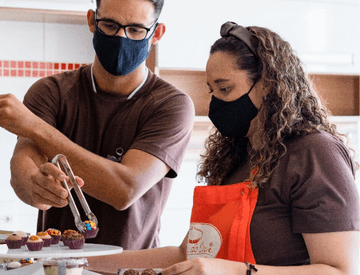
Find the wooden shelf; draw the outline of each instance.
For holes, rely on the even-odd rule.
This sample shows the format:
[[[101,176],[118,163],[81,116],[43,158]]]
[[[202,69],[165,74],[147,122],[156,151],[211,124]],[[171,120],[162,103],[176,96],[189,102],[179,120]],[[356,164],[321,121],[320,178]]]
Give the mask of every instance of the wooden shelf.
[[[16,8],[0,7],[0,20],[15,21],[39,22],[50,23],[58,23],[73,24],[86,25],[87,23],[86,16],[86,12],[69,11],[49,10],[34,9]]]
[[[333,115],[342,116],[360,116],[360,100],[359,95],[360,91],[359,87],[360,79],[360,75],[343,75],[321,74],[310,74],[310,76],[318,93]],[[184,70],[160,68],[159,73],[160,77],[177,87],[191,97],[195,106],[195,112],[197,116],[207,116],[209,104],[211,99],[211,95],[205,82],[205,71],[195,70]]]

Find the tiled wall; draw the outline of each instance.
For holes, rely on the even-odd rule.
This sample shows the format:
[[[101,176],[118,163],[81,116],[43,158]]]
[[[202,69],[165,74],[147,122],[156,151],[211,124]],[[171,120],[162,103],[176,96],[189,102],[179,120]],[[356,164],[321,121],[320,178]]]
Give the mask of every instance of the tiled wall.
[[[0,60],[0,77],[42,77],[49,76],[63,72],[68,70],[72,70],[77,69],[87,64],[73,63],[46,62],[38,61],[26,61],[4,60]]]
[[[94,52],[92,44],[92,35],[86,25],[77,25],[33,22],[4,21],[0,20],[0,94],[12,93],[21,101],[27,90],[34,82],[43,77],[69,70],[75,69],[85,64],[91,63],[94,58]],[[0,229],[5,230],[23,230],[27,232],[35,233],[37,210],[23,203],[18,199],[10,185],[10,161],[16,141],[16,136],[8,132],[0,127],[0,172],[1,176],[0,185]],[[10,222],[6,223],[2,223],[3,217],[10,217]]]

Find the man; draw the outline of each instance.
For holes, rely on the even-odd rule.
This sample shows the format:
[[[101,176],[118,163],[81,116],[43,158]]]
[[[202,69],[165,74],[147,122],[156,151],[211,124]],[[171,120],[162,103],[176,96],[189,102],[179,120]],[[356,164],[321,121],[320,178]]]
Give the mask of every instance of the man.
[[[0,126],[19,136],[11,163],[11,183],[18,197],[26,203],[40,209],[37,230],[42,231],[50,227],[62,230],[75,229],[74,218],[67,204],[67,192],[59,182],[66,176],[50,162],[59,152],[66,156],[80,184],[92,211],[99,221],[99,232],[97,237],[88,241],[98,243],[118,245],[126,249],[140,249],[156,247],[159,243],[160,216],[163,210],[171,188],[171,180],[178,172],[191,132],[194,113],[193,105],[189,97],[155,75],[145,67],[145,62],[152,45],[158,43],[165,31],[164,24],[157,22],[164,0],[98,0],[96,11],[90,10],[87,15],[89,29],[94,35],[93,42],[96,54],[93,64],[76,70],[41,79],[30,88],[24,99],[25,106],[12,95],[0,95]]]

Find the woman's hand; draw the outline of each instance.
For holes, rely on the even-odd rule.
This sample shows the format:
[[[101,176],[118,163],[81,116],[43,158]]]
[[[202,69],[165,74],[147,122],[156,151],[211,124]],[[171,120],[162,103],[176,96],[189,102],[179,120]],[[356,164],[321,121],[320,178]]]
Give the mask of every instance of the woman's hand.
[[[214,275],[225,274],[229,275],[234,274],[246,274],[246,266],[244,263],[218,259],[198,258],[193,259],[185,261],[174,265],[168,268],[162,270],[161,275],[177,275],[179,274],[184,275]]]

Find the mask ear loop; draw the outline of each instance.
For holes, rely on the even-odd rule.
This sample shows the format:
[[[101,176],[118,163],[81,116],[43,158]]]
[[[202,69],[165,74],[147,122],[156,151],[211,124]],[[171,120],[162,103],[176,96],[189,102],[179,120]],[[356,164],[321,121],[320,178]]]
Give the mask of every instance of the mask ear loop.
[[[253,88],[256,84],[258,80],[258,78],[253,84],[250,89],[247,93],[248,95],[252,90]]]

